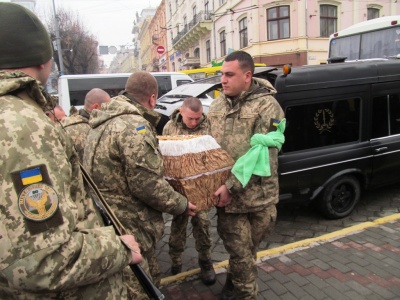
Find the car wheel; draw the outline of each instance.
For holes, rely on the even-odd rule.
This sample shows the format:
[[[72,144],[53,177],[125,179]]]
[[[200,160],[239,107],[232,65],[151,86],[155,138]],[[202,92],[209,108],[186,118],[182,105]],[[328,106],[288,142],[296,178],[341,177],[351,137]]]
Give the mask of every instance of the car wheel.
[[[345,217],[351,213],[358,202],[360,198],[360,184],[358,180],[353,176],[344,176],[338,178],[334,180],[326,187],[320,200],[318,204],[319,209],[322,214],[326,217],[330,219],[337,219]]]

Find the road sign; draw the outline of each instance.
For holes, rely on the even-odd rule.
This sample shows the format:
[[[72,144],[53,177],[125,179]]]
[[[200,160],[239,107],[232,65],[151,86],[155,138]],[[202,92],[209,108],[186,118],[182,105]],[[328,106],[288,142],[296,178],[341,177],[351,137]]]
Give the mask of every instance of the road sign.
[[[164,46],[160,45],[158,46],[157,47],[157,52],[158,54],[162,54],[166,51],[165,50]]]

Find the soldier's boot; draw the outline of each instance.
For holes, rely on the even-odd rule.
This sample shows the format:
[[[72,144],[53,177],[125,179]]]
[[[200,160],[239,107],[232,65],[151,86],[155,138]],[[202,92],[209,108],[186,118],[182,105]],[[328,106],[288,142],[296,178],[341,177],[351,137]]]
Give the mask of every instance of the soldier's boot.
[[[201,278],[202,282],[206,285],[211,285],[215,283],[216,281],[216,275],[211,260],[200,260],[200,258],[198,262],[201,269]]]
[[[181,272],[182,270],[182,264],[172,264],[171,271],[172,274],[175,275]]]
[[[225,283],[221,292],[220,298],[218,299],[223,300],[234,300],[236,299],[234,291],[234,286],[230,277],[229,272],[228,274]]]
[[[179,273],[181,273],[182,269],[182,260],[180,255],[178,255],[170,253],[170,257],[172,262],[171,271],[172,274],[175,275]]]

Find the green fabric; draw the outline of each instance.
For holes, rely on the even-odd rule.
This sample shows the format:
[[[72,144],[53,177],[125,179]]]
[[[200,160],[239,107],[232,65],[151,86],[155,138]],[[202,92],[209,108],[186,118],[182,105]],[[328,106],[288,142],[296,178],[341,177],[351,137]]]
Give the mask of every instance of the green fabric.
[[[232,169],[232,172],[245,188],[253,174],[260,176],[269,176],[271,175],[269,159],[269,152],[268,148],[274,147],[280,150],[285,140],[284,135],[286,124],[286,119],[282,119],[278,126],[276,131],[265,134],[254,134],[251,138],[250,144],[252,147],[248,152],[237,160]]]
[[[36,15],[28,9],[18,4],[0,2],[0,69],[12,69],[36,66],[46,63],[51,59],[53,52],[49,34],[44,26]]]

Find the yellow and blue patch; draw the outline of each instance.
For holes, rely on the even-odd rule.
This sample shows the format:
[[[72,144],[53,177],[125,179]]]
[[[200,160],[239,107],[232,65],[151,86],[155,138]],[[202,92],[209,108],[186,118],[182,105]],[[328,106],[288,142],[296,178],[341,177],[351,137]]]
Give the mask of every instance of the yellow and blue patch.
[[[269,128],[269,132],[276,131],[280,122],[279,120],[271,118],[270,121]]]
[[[136,131],[140,134],[145,134],[146,132],[146,127],[143,125],[138,127],[137,126]]]
[[[39,167],[36,168],[28,170],[20,171],[20,177],[23,185],[27,185],[37,183],[42,181],[43,179],[41,172]]]

